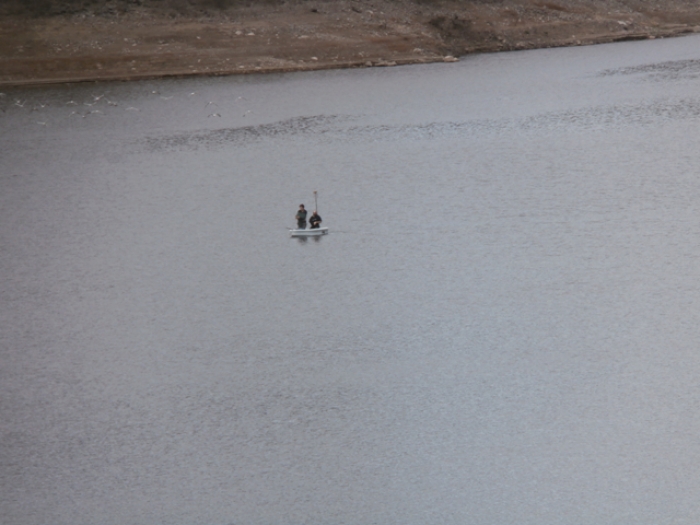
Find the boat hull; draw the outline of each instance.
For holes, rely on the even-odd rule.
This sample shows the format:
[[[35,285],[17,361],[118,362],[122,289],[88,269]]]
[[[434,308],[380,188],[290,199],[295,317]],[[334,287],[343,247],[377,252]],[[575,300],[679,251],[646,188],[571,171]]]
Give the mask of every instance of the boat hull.
[[[290,230],[291,237],[298,237],[317,236],[324,235],[328,234],[328,227],[322,227],[321,228],[309,229],[296,229]]]

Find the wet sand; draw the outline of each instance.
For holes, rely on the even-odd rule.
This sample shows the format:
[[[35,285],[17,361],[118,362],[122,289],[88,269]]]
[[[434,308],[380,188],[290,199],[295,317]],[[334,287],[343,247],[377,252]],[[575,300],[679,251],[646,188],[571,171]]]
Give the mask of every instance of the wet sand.
[[[384,67],[404,64],[449,61],[469,53],[595,44],[623,40],[677,36],[700,31],[700,4],[686,0],[643,1],[601,0],[554,0],[450,1],[384,0],[332,1],[301,0],[294,2],[275,2],[179,12],[157,4],[119,9],[106,3],[103,8],[42,16],[6,13],[0,18],[0,85],[23,85],[65,82],[136,79],[196,75],[219,75],[358,67]]]

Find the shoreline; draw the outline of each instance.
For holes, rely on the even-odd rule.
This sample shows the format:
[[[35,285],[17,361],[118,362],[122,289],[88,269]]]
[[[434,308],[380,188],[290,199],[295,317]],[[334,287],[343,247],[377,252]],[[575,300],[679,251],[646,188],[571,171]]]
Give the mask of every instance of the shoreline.
[[[299,0],[295,2],[266,3],[235,7],[220,11],[179,14],[145,6],[124,11],[86,12],[40,17],[13,15],[0,17],[0,86],[26,86],[59,83],[142,80],[155,78],[289,72],[344,68],[379,67],[457,61],[456,57],[476,53],[600,44],[621,41],[673,37],[700,32],[700,6],[689,0],[666,0],[660,8],[660,2],[637,0],[513,0],[460,2],[456,0],[437,2],[412,0]]]

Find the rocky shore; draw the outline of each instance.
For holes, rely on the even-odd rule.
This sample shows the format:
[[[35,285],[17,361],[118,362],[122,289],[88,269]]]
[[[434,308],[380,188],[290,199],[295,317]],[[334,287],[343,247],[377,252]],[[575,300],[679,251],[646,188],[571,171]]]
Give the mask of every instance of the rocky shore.
[[[60,3],[41,2],[32,10],[7,2],[0,9],[0,85],[13,85],[104,80],[123,80],[186,75],[219,75],[357,67],[374,67],[453,60],[468,53],[594,44],[623,40],[667,37],[700,31],[700,2],[687,0],[269,0],[242,2],[234,0],[114,0],[106,2]]]

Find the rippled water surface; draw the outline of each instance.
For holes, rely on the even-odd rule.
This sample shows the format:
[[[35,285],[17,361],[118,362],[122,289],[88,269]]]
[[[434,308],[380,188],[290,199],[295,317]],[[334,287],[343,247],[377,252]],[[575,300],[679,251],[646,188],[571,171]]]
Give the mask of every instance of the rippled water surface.
[[[255,525],[700,523],[700,259],[700,133],[700,37],[671,40],[473,56],[454,64],[296,74],[6,89],[0,97],[0,519],[3,525],[158,524]],[[314,189],[329,236],[307,240],[288,237],[299,202],[312,209]]]

